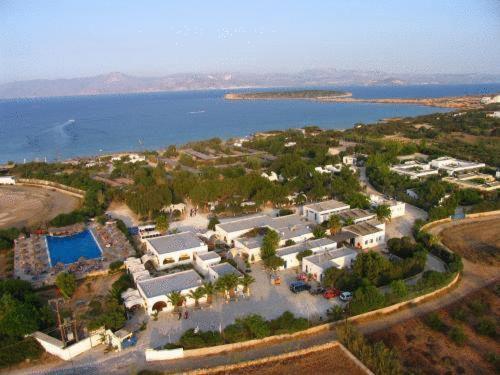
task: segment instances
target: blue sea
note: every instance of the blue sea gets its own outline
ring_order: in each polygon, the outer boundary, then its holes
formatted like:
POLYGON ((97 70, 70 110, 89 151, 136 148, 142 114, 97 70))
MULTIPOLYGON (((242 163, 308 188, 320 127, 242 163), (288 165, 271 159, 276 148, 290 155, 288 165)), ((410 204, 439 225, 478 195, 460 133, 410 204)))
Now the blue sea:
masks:
MULTIPOLYGON (((448 109, 409 105, 358 103, 323 103, 308 101, 227 101, 223 99, 225 93, 239 90, 211 90, 205 91, 167 92, 159 93, 5 100, 0 100, 0 164, 10 160, 20 162, 24 160, 59 160, 79 156, 87 156, 120 151, 155 149, 172 144, 177 144, 214 137, 226 138, 247 135, 257 131, 292 128, 315 125, 325 128, 338 129, 348 128, 357 123, 372 123, 384 118, 421 115, 436 112, 444 112, 448 109)), ((410 97, 432 97, 495 93, 500 91, 500 84, 471 85, 434 85, 387 87, 321 87, 350 91, 354 97, 367 98, 410 97)))

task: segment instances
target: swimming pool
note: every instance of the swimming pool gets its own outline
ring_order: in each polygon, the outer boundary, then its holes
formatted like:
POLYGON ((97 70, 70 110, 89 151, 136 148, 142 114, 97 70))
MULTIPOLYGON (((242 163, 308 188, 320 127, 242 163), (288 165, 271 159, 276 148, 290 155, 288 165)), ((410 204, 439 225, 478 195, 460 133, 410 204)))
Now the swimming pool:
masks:
POLYGON ((84 231, 73 235, 61 237, 51 236, 46 236, 47 243, 51 266, 54 266, 58 263, 69 264, 77 261, 82 257, 89 259, 99 258, 102 256, 102 252, 93 235, 88 229, 84 231))

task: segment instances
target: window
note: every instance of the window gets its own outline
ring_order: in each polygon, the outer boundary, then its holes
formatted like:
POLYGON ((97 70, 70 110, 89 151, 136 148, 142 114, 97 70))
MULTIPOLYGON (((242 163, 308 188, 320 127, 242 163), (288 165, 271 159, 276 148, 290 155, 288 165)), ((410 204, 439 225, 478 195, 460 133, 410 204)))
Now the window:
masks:
POLYGON ((369 244, 368 243, 368 240, 365 240, 365 245, 369 244))

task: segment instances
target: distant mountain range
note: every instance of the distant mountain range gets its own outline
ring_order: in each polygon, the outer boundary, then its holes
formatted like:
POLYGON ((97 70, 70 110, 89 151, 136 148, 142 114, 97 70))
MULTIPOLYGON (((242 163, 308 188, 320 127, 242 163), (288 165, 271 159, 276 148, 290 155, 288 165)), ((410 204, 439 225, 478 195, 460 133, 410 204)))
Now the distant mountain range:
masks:
POLYGON ((492 83, 500 82, 500 74, 390 74, 384 72, 325 69, 323 70, 308 70, 297 73, 255 73, 175 74, 159 77, 136 77, 117 72, 90 77, 63 79, 18 81, 0 85, 0 98, 20 98, 110 94, 139 93, 169 91, 212 89, 227 89, 250 88, 281 87, 332 86, 357 85, 402 85, 492 83))

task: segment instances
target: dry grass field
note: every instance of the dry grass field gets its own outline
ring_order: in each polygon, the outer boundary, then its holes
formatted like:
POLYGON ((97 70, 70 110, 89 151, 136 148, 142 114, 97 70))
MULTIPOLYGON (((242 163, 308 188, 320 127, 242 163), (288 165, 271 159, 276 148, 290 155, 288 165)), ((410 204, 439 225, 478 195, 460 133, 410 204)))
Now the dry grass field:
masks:
POLYGON ((17 227, 35 227, 50 220, 61 213, 68 213, 77 208, 80 204, 80 199, 61 192, 45 188, 28 186, 14 185, 16 186, 4 186, 0 187, 0 228, 17 227))
POLYGON ((266 375, 299 374, 343 374, 358 375, 366 374, 338 347, 334 347, 328 349, 299 356, 258 365, 252 365, 228 371, 223 371, 214 373, 210 372, 210 374, 216 374, 220 375, 224 374, 239 375, 253 374, 266 375))
POLYGON ((498 297, 500 291, 498 283, 468 296, 445 308, 420 318, 411 319, 373 334, 368 337, 375 341, 381 340, 388 346, 396 350, 406 373, 423 374, 490 374, 499 373, 500 355, 498 340, 498 331, 489 336, 485 333, 485 321, 489 321, 491 334, 491 323, 495 327, 494 332, 500 321, 500 301, 498 297))
POLYGON ((490 219, 478 222, 468 223, 461 225, 456 225, 443 231, 440 236, 442 241, 446 246, 459 254, 466 259, 472 262, 498 266, 500 265, 500 217, 495 217, 490 219))

